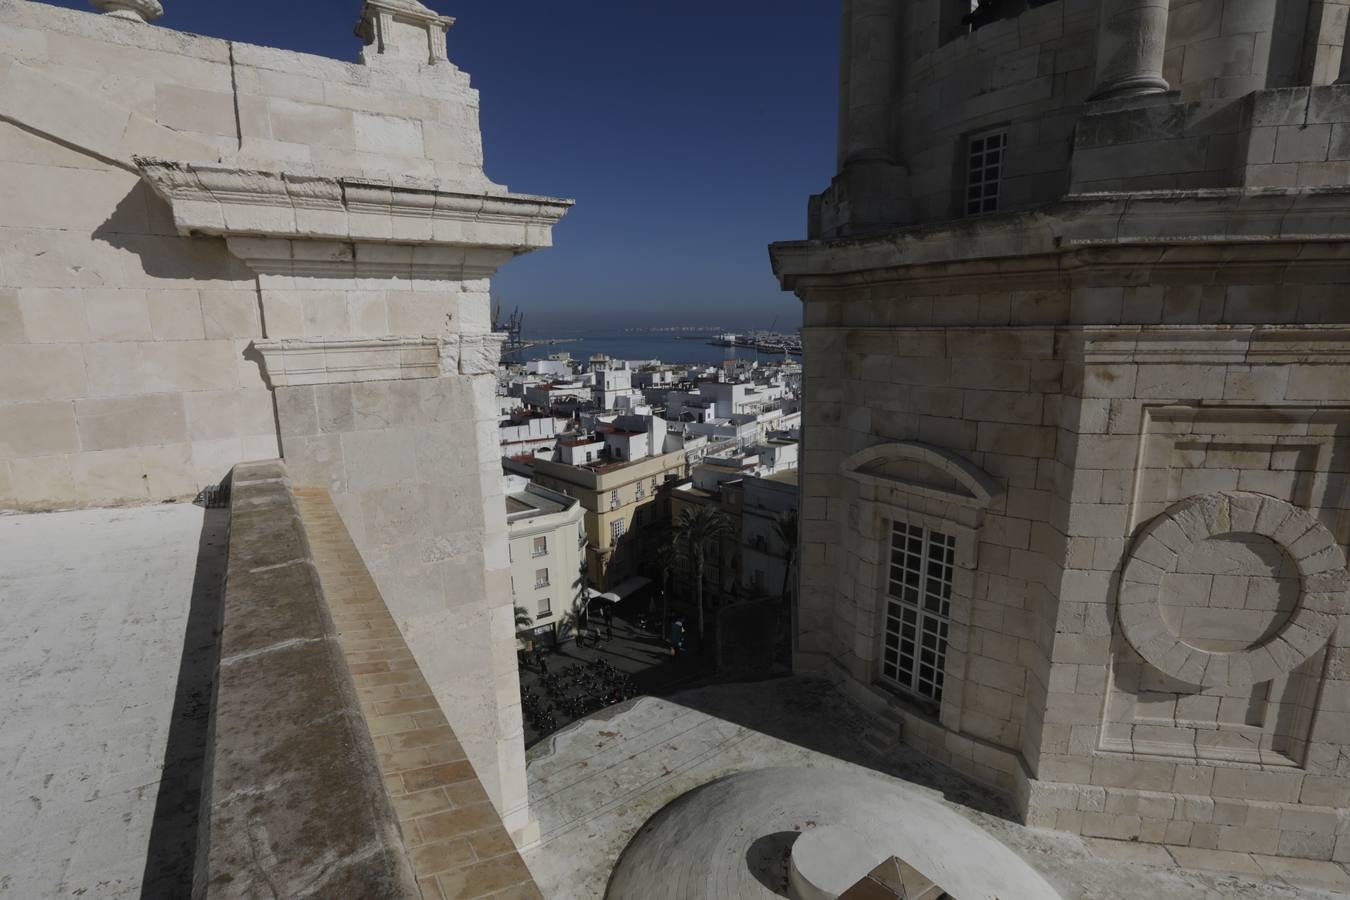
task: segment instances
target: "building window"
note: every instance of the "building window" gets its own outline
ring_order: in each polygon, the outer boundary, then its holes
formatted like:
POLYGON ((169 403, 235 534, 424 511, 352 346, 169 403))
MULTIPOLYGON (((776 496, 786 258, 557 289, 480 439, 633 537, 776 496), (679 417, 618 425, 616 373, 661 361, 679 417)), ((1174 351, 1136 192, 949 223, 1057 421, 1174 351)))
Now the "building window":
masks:
POLYGON ((536 618, 543 618, 551 616, 551 598, 545 597, 538 601, 536 618))
POLYGON ((643 500, 646 495, 643 482, 638 481, 635 486, 635 494, 636 500, 643 500))
POLYGON ((549 587, 549 571, 547 568, 537 569, 535 575, 535 588, 538 589, 549 587))
POLYGON ((658 491, 658 480, 655 476, 651 480, 651 491, 654 496, 658 491))
POLYGON ((625 521, 621 518, 612 521, 610 526, 611 530, 611 544, 617 544, 625 532, 625 521))
POLYGON ((886 607, 882 676, 906 691, 941 702, 949 630, 955 538, 934 530, 896 521, 892 529, 886 607))
POLYGON ((615 510, 621 507, 620 495, 618 490, 612 490, 610 501, 611 510, 615 510))
POLYGON ((968 142, 965 211, 967 215, 979 215, 997 212, 999 208, 1000 190, 1005 152, 1007 144, 1007 129, 999 129, 979 133, 970 137, 968 142))
POLYGON ((546 556, 548 552, 547 540, 547 536, 539 536, 534 538, 532 556, 535 558, 546 556))

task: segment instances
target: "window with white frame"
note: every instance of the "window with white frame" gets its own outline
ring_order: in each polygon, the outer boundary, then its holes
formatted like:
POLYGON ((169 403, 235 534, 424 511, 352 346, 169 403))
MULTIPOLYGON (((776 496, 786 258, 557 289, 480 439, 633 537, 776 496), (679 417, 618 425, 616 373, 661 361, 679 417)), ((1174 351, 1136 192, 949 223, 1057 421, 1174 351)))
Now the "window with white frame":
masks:
POLYGON ((546 556, 548 552, 547 540, 547 536, 536 536, 533 541, 533 547, 532 556, 536 558, 546 556))
POLYGON ((610 500, 611 510, 617 509, 622 505, 621 503, 619 491, 617 489, 612 491, 610 500))
POLYGON ((624 519, 621 518, 611 521, 611 544, 617 544, 625 532, 625 523, 624 519))
POLYGON ((550 583, 548 568, 542 568, 535 571, 535 588, 539 589, 548 587, 550 583))
POLYGON ((980 215, 997 212, 999 208, 1000 192, 1007 139, 1007 130, 1001 128, 977 133, 969 138, 967 146, 967 169, 965 203, 964 207, 966 215, 980 215))
POLYGON ((550 597, 544 597, 538 600, 537 609, 537 614, 536 618, 544 618, 552 615, 550 597))
POLYGON ((890 555, 888 570, 881 669, 883 678, 908 692, 941 702, 949 631, 955 545, 953 536, 913 524, 897 521, 892 524, 890 555))
POLYGON ((642 481, 638 481, 635 485, 635 496, 637 500, 644 500, 646 495, 644 485, 642 481))

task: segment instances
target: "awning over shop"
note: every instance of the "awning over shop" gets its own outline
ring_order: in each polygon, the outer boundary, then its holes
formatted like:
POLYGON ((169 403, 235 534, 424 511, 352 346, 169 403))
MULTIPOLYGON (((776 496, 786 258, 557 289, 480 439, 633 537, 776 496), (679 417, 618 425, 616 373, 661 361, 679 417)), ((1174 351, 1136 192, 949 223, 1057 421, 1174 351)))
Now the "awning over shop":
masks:
POLYGON ((618 594, 610 592, 603 593, 591 588, 586 588, 586 599, 588 604, 597 601, 616 603, 622 599, 618 594))

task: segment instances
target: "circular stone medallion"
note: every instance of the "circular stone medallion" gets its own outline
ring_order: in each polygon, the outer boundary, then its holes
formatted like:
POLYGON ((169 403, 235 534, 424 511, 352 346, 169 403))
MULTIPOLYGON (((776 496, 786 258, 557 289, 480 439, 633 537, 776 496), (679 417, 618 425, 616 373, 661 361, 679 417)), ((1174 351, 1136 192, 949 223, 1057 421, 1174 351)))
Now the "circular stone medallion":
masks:
POLYGON ((1160 671, 1187 684, 1206 686, 1248 686, 1288 673, 1325 646, 1336 624, 1335 614, 1345 607, 1346 577, 1344 557, 1332 533, 1306 511, 1275 498, 1243 491, 1199 495, 1180 502, 1147 524, 1136 539, 1123 570, 1119 596, 1119 616, 1124 634, 1138 653, 1160 671))

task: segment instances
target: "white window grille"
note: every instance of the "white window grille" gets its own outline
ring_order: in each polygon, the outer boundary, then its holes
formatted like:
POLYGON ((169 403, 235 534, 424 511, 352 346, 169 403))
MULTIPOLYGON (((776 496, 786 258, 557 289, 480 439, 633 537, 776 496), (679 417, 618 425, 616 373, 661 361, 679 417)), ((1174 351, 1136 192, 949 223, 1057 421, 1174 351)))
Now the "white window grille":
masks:
POLYGON ((635 496, 637 500, 643 500, 646 496, 643 482, 640 481, 635 484, 635 496))
POLYGON ((550 583, 549 572, 550 571, 546 568, 536 570, 535 577, 535 588, 538 589, 548 587, 550 583))
POLYGON ((622 518, 611 521, 611 544, 616 544, 622 537, 625 532, 625 521, 622 518))
POLYGON ((892 528, 882 667, 882 676, 906 691, 941 702, 950 622, 950 603, 952 591, 955 537, 904 522, 894 522, 892 528))
POLYGON ((1006 128, 974 134, 968 144, 965 211, 967 215, 979 215, 997 212, 999 208, 1001 183, 1007 139, 1006 128))
POLYGON ((547 536, 539 536, 534 538, 532 556, 536 558, 548 555, 547 536))
POLYGON ((616 510, 622 505, 621 503, 619 491, 617 489, 612 491, 610 500, 611 510, 616 510))

